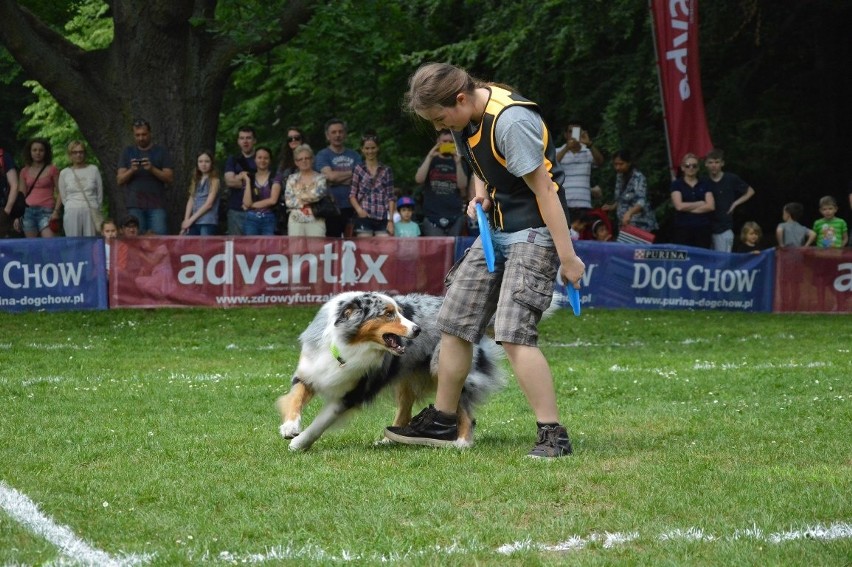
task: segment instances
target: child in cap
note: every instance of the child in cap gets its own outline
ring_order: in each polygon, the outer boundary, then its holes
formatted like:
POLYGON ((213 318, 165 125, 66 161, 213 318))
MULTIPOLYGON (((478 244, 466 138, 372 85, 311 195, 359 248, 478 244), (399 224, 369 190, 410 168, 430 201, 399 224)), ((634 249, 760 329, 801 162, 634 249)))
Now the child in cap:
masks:
POLYGON ((416 203, 412 197, 408 196, 403 196, 398 199, 397 204, 397 209, 400 215, 400 220, 395 223, 394 230, 394 234, 399 237, 419 237, 421 234, 420 226, 415 222, 412 219, 416 203))
POLYGON ((121 230, 120 232, 122 237, 134 237, 138 236, 139 228, 139 221, 137 217, 133 215, 128 215, 123 218, 121 225, 121 230))

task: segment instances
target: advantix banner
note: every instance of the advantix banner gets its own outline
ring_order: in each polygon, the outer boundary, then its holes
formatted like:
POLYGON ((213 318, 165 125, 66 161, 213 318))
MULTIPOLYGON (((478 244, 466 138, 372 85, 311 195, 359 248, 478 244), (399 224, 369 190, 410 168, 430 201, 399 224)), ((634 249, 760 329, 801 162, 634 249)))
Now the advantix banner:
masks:
POLYGON ((390 294, 417 292, 443 295, 443 277, 452 265, 454 254, 454 238, 398 238, 344 239, 261 237, 144 237, 119 241, 111 247, 113 268, 110 274, 110 306, 116 307, 196 306, 229 307, 252 305, 310 305, 323 303, 333 295, 345 291, 382 291, 390 294))

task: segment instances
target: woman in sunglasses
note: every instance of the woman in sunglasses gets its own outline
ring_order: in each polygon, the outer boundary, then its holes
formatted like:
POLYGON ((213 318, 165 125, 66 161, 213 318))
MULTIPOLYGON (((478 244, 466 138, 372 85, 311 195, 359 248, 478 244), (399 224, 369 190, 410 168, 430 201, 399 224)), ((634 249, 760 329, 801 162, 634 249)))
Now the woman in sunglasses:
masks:
POLYGON ((281 197, 275 211, 277 219, 277 226, 276 233, 282 235, 288 235, 289 213, 285 200, 284 195, 288 177, 296 173, 299 169, 294 152, 301 145, 307 145, 306 138, 302 130, 293 126, 287 127, 287 135, 282 146, 277 169, 277 173, 281 180, 282 188, 281 197))
POLYGON ((712 235, 711 231, 712 215, 715 207, 713 194, 706 182, 698 178, 699 160, 695 154, 687 153, 681 161, 680 169, 681 175, 671 182, 671 199, 675 209, 673 243, 710 249, 712 245, 712 235))

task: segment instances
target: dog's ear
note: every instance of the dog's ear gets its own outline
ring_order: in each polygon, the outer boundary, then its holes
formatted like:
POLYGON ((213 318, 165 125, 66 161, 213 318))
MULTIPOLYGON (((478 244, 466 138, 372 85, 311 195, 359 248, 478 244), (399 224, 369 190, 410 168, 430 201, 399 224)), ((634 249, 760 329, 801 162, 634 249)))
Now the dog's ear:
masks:
POLYGON ((353 299, 340 306, 338 310, 338 315, 335 321, 335 326, 339 325, 350 320, 354 316, 362 311, 361 302, 357 299, 353 299))

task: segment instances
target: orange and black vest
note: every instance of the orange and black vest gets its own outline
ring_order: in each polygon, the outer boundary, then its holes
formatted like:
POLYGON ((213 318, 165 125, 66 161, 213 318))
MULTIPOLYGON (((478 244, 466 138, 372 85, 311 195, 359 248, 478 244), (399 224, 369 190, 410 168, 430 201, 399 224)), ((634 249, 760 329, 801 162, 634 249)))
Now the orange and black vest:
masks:
MULTIPOLYGON (((487 103, 479 129, 471 134, 467 129, 461 133, 455 132, 462 156, 466 158, 475 174, 484 182, 493 205, 490 212, 492 223, 499 229, 510 233, 529 228, 544 227, 545 223, 540 213, 535 195, 522 178, 512 175, 506 168, 506 159, 496 147, 494 126, 501 113, 508 107, 518 105, 526 106, 539 113, 539 106, 514 92, 490 85, 491 95, 487 103)), ((567 219, 568 208, 562 183, 564 179, 564 172, 556 158, 556 150, 547 127, 542 120, 544 154, 543 159, 567 219)))

